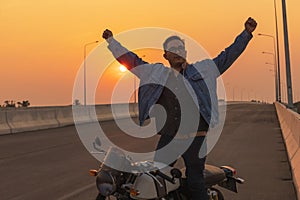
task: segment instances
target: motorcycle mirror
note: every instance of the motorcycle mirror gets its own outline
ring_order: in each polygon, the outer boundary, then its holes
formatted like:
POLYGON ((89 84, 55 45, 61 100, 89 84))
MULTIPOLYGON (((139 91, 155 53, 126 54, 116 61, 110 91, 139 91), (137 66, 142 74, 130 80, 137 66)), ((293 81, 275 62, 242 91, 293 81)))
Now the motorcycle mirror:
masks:
POLYGON ((181 178, 182 177, 182 173, 179 169, 175 168, 173 168, 170 172, 173 178, 181 178))
POLYGON ((94 149, 95 149, 99 151, 101 151, 100 146, 101 148, 101 144, 102 145, 100 140, 99 137, 96 137, 93 143, 93 145, 94 149))
POLYGON ((101 146, 102 145, 100 140, 99 137, 96 137, 95 139, 95 143, 99 146, 101 146))

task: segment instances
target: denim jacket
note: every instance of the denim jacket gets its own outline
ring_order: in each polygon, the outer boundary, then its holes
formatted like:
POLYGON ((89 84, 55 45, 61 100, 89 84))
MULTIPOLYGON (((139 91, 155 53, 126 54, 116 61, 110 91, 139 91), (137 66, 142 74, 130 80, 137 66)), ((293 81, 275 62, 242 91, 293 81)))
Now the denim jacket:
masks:
MULTIPOLYGON (((233 44, 232 44, 223 51, 216 57, 212 59, 207 59, 190 64, 186 68, 183 75, 185 78, 187 83, 186 85, 195 103, 198 107, 200 113, 206 121, 212 127, 218 123, 219 119, 217 92, 216 93, 217 86, 217 79, 220 74, 224 73, 241 54, 242 53, 253 36, 245 30, 241 34, 237 36, 233 44)), ((156 63, 150 64, 144 61, 134 53, 128 50, 113 38, 110 38, 108 48, 119 62, 125 66, 140 79, 140 85, 138 93, 139 119, 141 126, 149 116, 149 112, 151 108, 158 100, 162 92, 171 70, 170 68, 165 66, 161 63, 156 63)))

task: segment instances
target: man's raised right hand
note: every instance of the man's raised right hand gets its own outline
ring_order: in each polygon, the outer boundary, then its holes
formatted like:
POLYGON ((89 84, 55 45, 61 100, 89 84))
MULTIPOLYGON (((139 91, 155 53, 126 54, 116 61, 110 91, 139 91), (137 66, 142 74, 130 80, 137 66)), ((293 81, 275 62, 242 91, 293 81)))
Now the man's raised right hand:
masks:
POLYGON ((103 32, 102 37, 106 40, 111 37, 113 37, 113 33, 109 30, 107 29, 103 32))

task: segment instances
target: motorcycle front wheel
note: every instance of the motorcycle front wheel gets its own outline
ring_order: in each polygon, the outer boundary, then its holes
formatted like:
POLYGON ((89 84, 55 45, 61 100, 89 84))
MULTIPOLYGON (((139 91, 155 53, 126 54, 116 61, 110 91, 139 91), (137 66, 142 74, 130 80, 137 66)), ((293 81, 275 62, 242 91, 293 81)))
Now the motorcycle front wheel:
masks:
MULTIPOLYGON (((124 198, 120 199, 119 198, 111 197, 113 198, 107 197, 106 197, 102 195, 99 193, 96 198, 96 200, 124 200, 124 198)), ((134 200, 130 198, 129 198, 125 198, 127 200, 134 200)))
POLYGON ((219 190, 215 188, 210 188, 209 190, 212 192, 218 194, 215 196, 216 195, 211 195, 209 196, 209 200, 224 200, 224 197, 220 190, 219 190))
POLYGON ((106 200, 106 197, 104 196, 99 193, 96 198, 96 200, 106 200))
POLYGON ((166 198, 164 199, 171 200, 187 200, 189 199, 186 195, 181 192, 177 190, 176 191, 170 192, 166 198))

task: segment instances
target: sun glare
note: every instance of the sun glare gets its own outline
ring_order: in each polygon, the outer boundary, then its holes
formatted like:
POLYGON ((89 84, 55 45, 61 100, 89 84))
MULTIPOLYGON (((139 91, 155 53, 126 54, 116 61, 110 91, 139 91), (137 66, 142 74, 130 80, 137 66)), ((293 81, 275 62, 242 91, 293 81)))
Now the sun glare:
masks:
POLYGON ((127 71, 127 68, 124 66, 122 65, 121 64, 119 68, 121 72, 123 72, 127 71))

